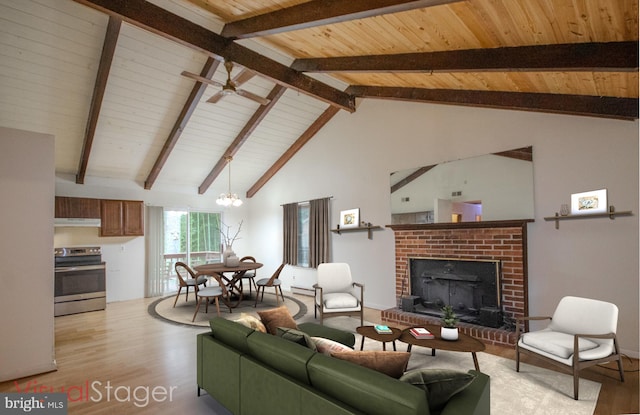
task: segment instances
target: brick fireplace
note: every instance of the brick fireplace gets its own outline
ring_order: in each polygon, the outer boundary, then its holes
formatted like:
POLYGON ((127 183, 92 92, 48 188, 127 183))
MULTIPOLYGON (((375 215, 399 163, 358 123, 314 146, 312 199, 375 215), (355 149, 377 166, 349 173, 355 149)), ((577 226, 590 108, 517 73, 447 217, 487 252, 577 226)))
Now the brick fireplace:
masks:
MULTIPOLYGON (((408 277, 408 268, 411 258, 435 258, 483 261, 487 260, 500 261, 501 277, 501 310, 506 324, 498 328, 487 327, 461 322, 459 326, 461 331, 478 338, 489 344, 514 345, 515 335, 510 325, 515 318, 528 314, 527 275, 527 223, 533 220, 498 221, 399 225, 387 225, 394 230, 396 271, 395 276, 396 297, 401 305, 401 298, 410 295, 410 285, 408 277)), ((382 320, 390 324, 415 325, 430 323, 440 324, 438 318, 410 312, 399 307, 382 311, 382 320)))

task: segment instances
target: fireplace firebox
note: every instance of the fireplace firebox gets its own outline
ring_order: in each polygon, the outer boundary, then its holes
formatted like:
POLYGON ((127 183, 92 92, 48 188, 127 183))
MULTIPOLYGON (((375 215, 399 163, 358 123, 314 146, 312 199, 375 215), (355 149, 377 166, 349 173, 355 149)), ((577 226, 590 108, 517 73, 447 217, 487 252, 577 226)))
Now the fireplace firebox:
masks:
POLYGON ((446 305, 451 305, 459 318, 463 322, 489 327, 498 327, 502 326, 500 265, 500 260, 471 260, 440 258, 409 258, 409 267, 408 271, 410 294, 403 303, 403 309, 410 312, 438 317, 442 315, 441 308, 446 305))

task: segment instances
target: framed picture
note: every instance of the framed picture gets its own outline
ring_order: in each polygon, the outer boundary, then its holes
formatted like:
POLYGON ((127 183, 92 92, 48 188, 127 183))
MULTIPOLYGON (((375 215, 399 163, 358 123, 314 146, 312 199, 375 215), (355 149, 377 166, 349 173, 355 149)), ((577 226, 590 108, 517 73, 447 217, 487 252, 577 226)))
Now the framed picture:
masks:
POLYGON ((608 211, 607 198, 607 193, 606 189, 597 190, 573 194, 571 196, 571 214, 575 215, 595 213, 605 213, 608 211))
POLYGON ((341 228, 345 228, 358 227, 359 225, 359 209, 354 209, 346 210, 340 212, 340 220, 339 224, 341 228))

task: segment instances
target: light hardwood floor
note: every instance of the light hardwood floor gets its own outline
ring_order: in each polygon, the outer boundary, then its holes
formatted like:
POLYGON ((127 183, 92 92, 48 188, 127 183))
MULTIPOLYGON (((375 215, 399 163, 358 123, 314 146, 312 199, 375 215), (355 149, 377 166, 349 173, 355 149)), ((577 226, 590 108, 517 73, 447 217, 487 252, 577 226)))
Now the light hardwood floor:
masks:
MULTIPOLYGON (((32 392, 68 391, 72 401, 69 405, 69 414, 182 414, 229 414, 207 395, 196 397, 196 334, 208 329, 174 325, 152 318, 146 308, 155 299, 143 299, 108 304, 107 310, 55 318, 57 371, 8 382, 0 383, 0 392, 16 392, 27 389, 32 392)), ((626 381, 621 384, 616 377, 617 372, 603 368, 586 369, 583 377, 603 383, 595 415, 638 413, 638 360, 625 361, 626 381)), ((513 359, 513 349, 489 346, 487 352, 513 359)), ((379 322, 380 314, 377 310, 367 310, 364 318, 369 321, 379 322)))

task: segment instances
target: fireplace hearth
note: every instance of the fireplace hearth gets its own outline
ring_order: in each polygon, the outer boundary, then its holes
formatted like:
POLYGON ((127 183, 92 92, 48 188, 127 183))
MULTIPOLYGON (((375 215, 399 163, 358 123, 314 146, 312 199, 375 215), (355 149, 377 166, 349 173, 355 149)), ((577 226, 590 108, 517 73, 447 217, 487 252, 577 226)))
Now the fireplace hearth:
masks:
POLYGON ((439 317, 443 316, 441 310, 445 305, 451 305, 462 322, 491 327, 499 327, 502 323, 500 304, 500 261, 491 260, 477 261, 448 258, 409 258, 409 270, 411 310, 403 309, 415 313, 439 317))

